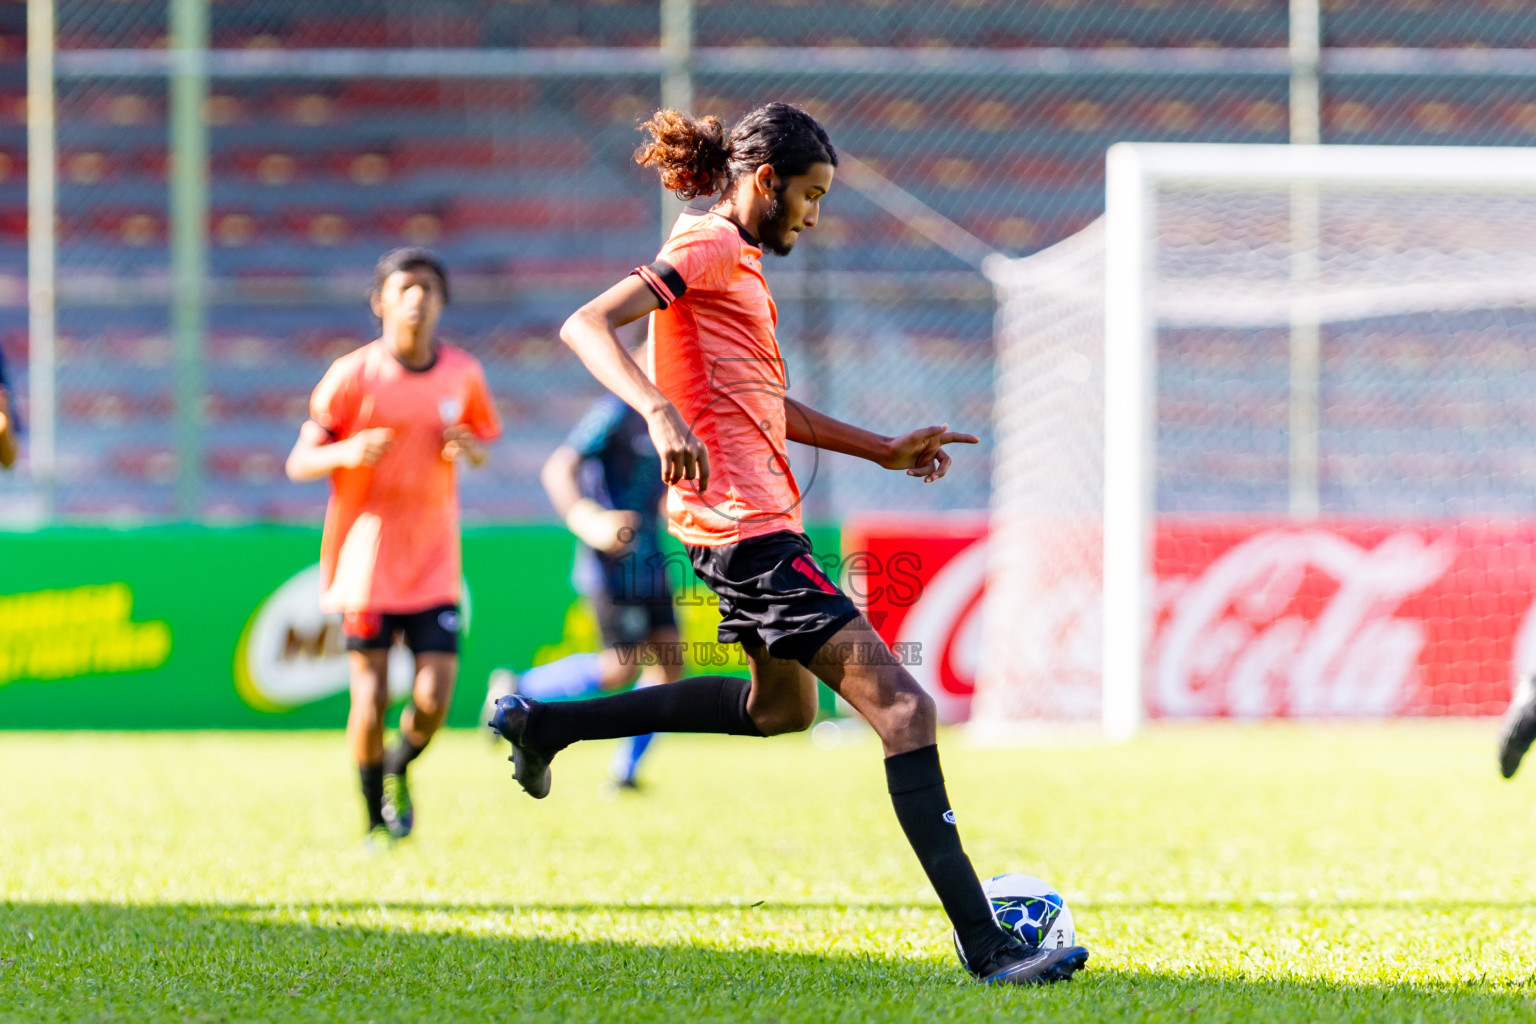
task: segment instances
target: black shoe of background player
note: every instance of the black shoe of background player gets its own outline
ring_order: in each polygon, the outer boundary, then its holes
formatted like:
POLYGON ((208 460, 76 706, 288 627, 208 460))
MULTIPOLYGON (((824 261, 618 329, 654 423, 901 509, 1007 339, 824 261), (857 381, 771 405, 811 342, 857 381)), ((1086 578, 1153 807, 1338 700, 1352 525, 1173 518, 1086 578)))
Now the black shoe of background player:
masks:
POLYGON ((1070 946, 1047 949, 1027 946, 1017 941, 1012 941, 996 950, 986 961, 971 970, 977 980, 984 984, 1044 984, 1070 981, 1074 973, 1086 966, 1090 953, 1082 946, 1070 946))
POLYGON ((1520 681, 1513 699, 1506 713, 1501 726, 1499 755, 1502 776, 1507 779, 1514 775, 1524 755, 1536 737, 1536 678, 1527 676, 1520 681))
POLYGON ((509 759, 514 763, 513 777, 529 795, 536 799, 543 799, 550 791, 551 779, 549 762, 552 755, 545 755, 525 743, 524 735, 530 715, 537 703, 519 694, 512 694, 498 699, 488 726, 512 744, 512 755, 509 759))

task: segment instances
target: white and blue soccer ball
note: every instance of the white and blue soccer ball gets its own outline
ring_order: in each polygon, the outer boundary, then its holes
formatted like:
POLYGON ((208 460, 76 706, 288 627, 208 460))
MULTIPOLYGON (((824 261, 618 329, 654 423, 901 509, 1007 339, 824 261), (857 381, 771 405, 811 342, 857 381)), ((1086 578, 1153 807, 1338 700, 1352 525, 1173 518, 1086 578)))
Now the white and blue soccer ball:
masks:
MULTIPOLYGON (((1076 945, 1075 926, 1072 913, 1061 894, 1040 878, 1024 874, 1003 874, 987 879, 982 886, 990 901, 994 918, 1005 931, 1028 945, 1046 948, 1058 948, 1076 945)), ((965 959, 956 934, 955 947, 964 965, 965 959)))

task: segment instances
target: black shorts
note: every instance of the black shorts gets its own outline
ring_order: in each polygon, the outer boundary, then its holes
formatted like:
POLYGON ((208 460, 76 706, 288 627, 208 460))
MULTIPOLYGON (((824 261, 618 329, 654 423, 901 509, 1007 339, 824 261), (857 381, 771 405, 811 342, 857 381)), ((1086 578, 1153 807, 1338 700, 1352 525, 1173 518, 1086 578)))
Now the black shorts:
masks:
POLYGON ((610 648, 647 642, 653 630, 676 627, 672 589, 666 560, 652 547, 650 554, 642 550, 615 559, 591 551, 596 578, 585 592, 592 605, 605 647, 610 648))
POLYGON ((739 643, 750 649, 764 647, 776 658, 796 660, 805 666, 838 630, 860 614, 855 606, 813 559, 810 542, 804 535, 785 531, 753 538, 720 547, 687 547, 696 575, 717 595, 722 618, 717 637, 722 644, 739 643))
POLYGON ((671 597, 624 601, 604 590, 591 595, 590 599, 597 619, 604 646, 610 648, 647 642, 653 630, 677 627, 671 597))
POLYGON ((444 604, 413 613, 386 613, 352 612, 344 615, 343 626, 347 651, 386 650, 392 646, 397 634, 403 634, 407 646, 413 653, 458 653, 460 614, 458 604, 444 604))

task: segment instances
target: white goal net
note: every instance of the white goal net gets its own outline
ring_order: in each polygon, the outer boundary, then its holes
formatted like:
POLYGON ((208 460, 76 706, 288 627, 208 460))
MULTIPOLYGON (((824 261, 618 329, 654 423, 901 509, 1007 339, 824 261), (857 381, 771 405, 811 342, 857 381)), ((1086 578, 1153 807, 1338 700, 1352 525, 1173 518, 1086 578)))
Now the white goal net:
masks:
POLYGON ((1024 259, 992 258, 987 269, 999 296, 994 476, 984 653, 972 719, 975 732, 992 738, 1031 722, 1100 721, 1111 737, 1129 736, 1142 718, 1488 714, 1502 710, 1512 678, 1536 656, 1536 329, 1536 151, 1513 149, 1152 145, 1119 145, 1108 157, 1106 218, 1061 243, 1024 259))

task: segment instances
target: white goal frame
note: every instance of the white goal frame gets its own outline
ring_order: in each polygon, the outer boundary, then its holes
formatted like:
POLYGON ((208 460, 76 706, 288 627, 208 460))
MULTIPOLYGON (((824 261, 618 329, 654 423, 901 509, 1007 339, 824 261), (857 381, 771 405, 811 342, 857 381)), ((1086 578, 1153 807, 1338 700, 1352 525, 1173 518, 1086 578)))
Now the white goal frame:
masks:
MULTIPOLYGON (((1175 181, 1215 189, 1291 185, 1294 200, 1311 186, 1315 204, 1316 186, 1419 189, 1446 187, 1536 191, 1536 148, 1119 143, 1109 148, 1106 159, 1104 374, 1103 692, 1102 727, 1107 739, 1122 742, 1138 732, 1143 714, 1145 660, 1151 638, 1153 527, 1155 521, 1156 405, 1155 229, 1158 186, 1175 181)), ((1313 320, 1311 353, 1297 351, 1294 324, 1292 357, 1293 517, 1306 518, 1317 510, 1295 500, 1297 444, 1310 445, 1315 473, 1316 324, 1313 320), (1312 374, 1310 421, 1304 401, 1308 368, 1312 374), (1297 437, 1299 425, 1311 427, 1311 437, 1297 437)), ((1293 225, 1294 252, 1316 268, 1316 225, 1308 232, 1293 225)))

